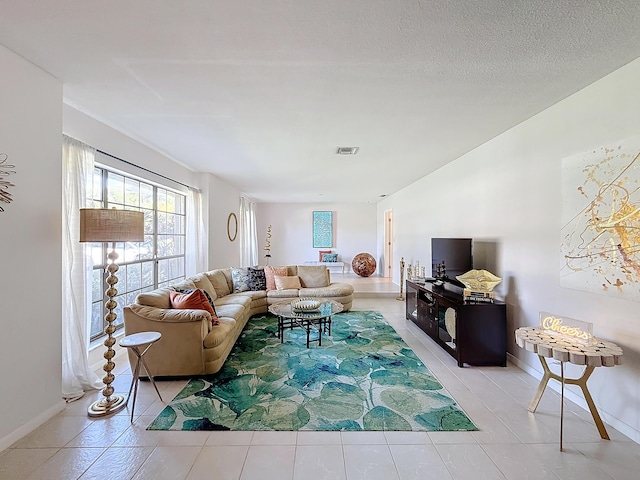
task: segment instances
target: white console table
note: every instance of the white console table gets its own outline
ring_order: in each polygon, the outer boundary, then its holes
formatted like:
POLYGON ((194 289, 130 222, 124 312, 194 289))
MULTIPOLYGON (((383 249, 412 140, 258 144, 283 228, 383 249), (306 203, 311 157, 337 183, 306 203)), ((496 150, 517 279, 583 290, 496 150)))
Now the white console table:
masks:
POLYGON ((334 262, 328 262, 310 261, 306 261, 305 260, 304 265, 317 266, 325 266, 329 268, 332 267, 340 267, 343 275, 345 272, 345 263, 340 261, 334 262))

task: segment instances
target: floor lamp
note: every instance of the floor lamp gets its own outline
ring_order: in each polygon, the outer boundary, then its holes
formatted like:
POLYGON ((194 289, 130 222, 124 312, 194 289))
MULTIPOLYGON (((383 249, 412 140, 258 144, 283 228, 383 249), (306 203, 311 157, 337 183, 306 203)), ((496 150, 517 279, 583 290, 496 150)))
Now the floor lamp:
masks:
POLYGON ((117 317, 115 310, 118 304, 114 299, 118 292, 115 286, 118 281, 116 274, 119 268, 116 262, 118 255, 115 249, 115 242, 139 242, 144 240, 144 214, 138 211, 111 209, 80 209, 80 242, 111 242, 111 251, 107 256, 109 261, 105 269, 107 274, 106 281, 107 287, 105 294, 108 299, 104 304, 107 311, 105 317, 106 325, 104 332, 107 336, 104 345, 107 349, 103 356, 106 362, 102 369, 107 373, 103 379, 105 386, 102 391, 103 397, 89 406, 87 414, 91 417, 100 417, 115 413, 123 409, 126 405, 126 399, 121 395, 114 395, 114 389, 111 385, 116 378, 112 372, 115 367, 113 360, 116 351, 112 348, 116 341, 113 335, 116 329, 113 323, 117 317))

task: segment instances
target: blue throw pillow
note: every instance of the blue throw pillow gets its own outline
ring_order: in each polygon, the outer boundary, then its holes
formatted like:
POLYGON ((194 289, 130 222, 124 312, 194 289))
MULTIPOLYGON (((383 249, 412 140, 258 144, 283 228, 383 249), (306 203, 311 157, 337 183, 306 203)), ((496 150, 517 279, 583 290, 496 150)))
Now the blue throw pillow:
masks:
POLYGON ((330 254, 323 254, 322 257, 322 262, 337 262, 338 260, 337 261, 338 254, 334 253, 330 254))

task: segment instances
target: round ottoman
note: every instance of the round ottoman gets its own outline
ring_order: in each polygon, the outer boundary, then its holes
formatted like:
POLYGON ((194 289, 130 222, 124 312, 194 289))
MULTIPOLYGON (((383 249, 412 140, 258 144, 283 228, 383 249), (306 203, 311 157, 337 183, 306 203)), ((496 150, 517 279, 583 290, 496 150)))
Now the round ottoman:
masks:
POLYGON ((362 277, 367 277, 371 275, 375 272, 376 268, 376 262, 373 256, 367 253, 359 253, 353 258, 352 265, 353 272, 362 277))

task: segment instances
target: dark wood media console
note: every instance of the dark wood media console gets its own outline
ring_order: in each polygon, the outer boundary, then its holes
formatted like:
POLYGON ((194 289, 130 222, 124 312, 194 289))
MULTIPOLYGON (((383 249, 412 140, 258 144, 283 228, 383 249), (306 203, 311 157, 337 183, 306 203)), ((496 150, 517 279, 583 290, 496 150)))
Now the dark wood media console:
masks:
POLYGON ((506 303, 497 300, 492 303, 463 300, 463 288, 447 283, 440 287, 430 283, 419 284, 406 280, 406 318, 412 321, 453 357, 461 368, 465 364, 481 366, 506 366, 507 361, 506 352, 506 303))

